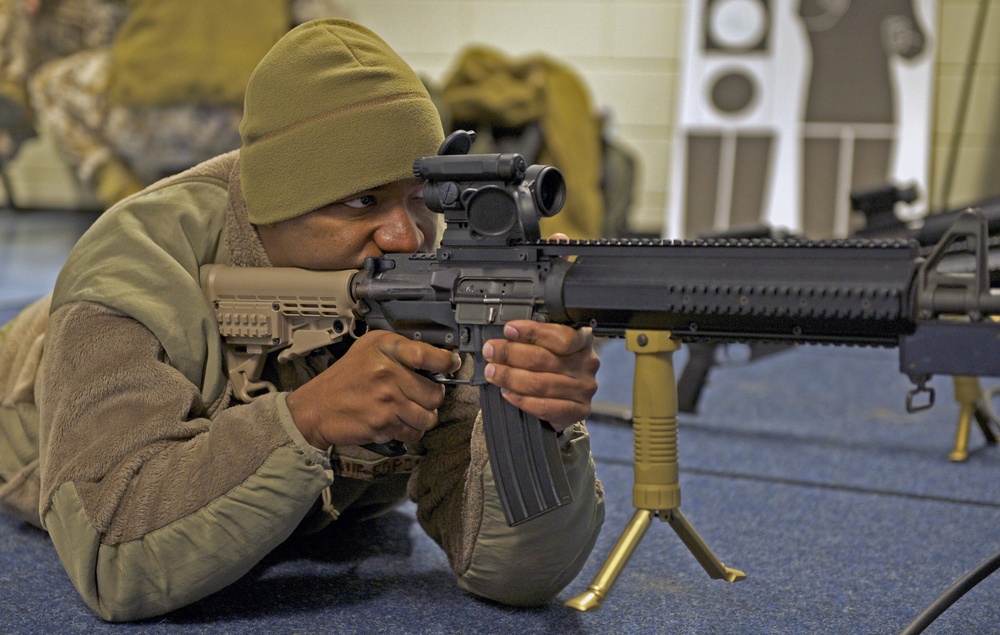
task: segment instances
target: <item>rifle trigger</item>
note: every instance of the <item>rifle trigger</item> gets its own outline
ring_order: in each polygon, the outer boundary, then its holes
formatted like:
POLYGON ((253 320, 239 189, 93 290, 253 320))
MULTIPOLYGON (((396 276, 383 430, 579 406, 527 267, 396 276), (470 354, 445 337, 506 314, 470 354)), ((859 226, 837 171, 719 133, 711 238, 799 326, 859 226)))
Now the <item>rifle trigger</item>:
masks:
POLYGON ((447 376, 441 373, 433 373, 429 371, 421 369, 415 369, 414 372, 436 383, 447 386, 464 385, 472 385, 472 380, 462 380, 447 376))

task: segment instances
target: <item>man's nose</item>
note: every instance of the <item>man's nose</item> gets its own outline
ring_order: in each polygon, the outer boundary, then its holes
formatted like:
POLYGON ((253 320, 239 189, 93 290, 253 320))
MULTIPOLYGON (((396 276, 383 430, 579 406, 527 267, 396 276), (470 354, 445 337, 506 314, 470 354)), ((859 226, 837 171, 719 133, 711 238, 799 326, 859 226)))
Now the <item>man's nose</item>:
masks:
POLYGON ((407 209, 405 205, 399 204, 393 207, 390 215, 376 232, 375 237, 376 244, 383 253, 408 253, 418 251, 423 244, 424 236, 414 218, 407 209))

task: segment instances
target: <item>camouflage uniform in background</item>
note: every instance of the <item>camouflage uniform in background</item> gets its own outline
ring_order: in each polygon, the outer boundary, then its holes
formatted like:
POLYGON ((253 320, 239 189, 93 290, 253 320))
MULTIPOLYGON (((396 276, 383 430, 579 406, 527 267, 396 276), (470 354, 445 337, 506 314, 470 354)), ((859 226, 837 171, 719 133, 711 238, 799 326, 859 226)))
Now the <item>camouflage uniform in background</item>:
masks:
POLYGON ((238 147, 240 143, 238 128, 242 115, 242 106, 184 104, 152 108, 132 108, 110 104, 105 95, 110 69, 111 50, 105 48, 86 51, 46 64, 31 78, 29 88, 35 113, 41 125, 53 139, 62 157, 71 165, 82 182, 93 183, 99 200, 107 206, 161 178, 238 147))
POLYGON ((125 1, 109 0, 0 0, 0 159, 11 158, 22 141, 34 135, 31 111, 28 105, 27 81, 38 68, 49 61, 92 48, 109 46, 126 13, 125 1))
POLYGON ((39 66, 53 59, 73 54, 82 50, 110 45, 113 38, 126 13, 126 2, 121 0, 0 0, 0 72, 5 80, 17 82, 23 85, 28 75, 39 66))
MULTIPOLYGON (((24 119, 29 129, 5 121, 2 94, 13 94, 23 105, 26 86, 35 126, 52 138, 62 158, 69 164, 81 182, 92 185, 99 201, 106 207, 161 178, 238 147, 242 105, 238 103, 203 103, 192 101, 144 107, 117 104, 107 95, 113 66, 112 44, 129 8, 140 4, 135 0, 42 0, 38 14, 33 16, 24 8, 34 0, 0 0, 0 127, 8 133, 5 153, 4 133, 0 133, 0 161, 13 155, 19 142, 31 134, 31 114, 24 119)), ((290 26, 313 18, 336 15, 338 3, 333 0, 290 0, 289 7, 290 26)))

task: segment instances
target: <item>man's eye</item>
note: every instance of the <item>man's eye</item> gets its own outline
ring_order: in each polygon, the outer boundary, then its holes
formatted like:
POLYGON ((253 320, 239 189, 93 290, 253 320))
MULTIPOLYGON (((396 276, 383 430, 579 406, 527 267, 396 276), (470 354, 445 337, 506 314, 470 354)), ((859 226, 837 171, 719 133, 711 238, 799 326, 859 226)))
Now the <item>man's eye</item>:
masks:
POLYGON ((352 208, 359 209, 372 206, 376 204, 376 198, 372 195, 365 195, 342 202, 345 205, 352 208))

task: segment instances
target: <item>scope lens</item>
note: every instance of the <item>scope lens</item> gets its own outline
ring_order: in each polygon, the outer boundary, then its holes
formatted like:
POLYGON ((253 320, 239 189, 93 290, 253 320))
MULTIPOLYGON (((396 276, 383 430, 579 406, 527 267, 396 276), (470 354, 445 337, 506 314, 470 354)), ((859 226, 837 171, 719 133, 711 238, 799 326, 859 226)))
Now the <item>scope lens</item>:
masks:
POLYGON ((517 206, 512 196, 502 188, 492 185, 481 188, 472 195, 467 204, 467 215, 469 226, 473 233, 482 236, 501 236, 507 234, 517 221, 517 206))
POLYGON ((557 213, 563 207, 565 200, 565 181, 560 171, 554 167, 546 166, 540 170, 534 181, 532 189, 536 204, 540 213, 546 216, 551 216, 557 213))

